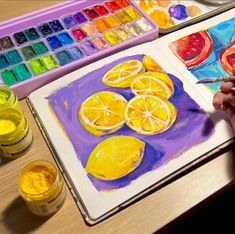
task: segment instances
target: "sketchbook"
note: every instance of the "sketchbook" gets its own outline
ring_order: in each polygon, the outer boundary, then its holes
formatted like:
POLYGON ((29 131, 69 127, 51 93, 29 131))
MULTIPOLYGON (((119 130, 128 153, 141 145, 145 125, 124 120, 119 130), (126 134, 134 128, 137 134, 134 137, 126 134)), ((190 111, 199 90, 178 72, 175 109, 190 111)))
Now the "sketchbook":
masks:
POLYGON ((214 152, 232 142, 234 134, 228 120, 219 112, 214 110, 212 104, 212 97, 218 87, 195 84, 204 76, 217 76, 230 73, 234 63, 235 9, 234 9, 213 18, 150 42, 128 49, 108 57, 75 71, 31 93, 27 100, 45 138, 67 182, 76 202, 86 222, 92 225, 98 223, 157 187, 174 176, 200 161, 211 156, 214 152))

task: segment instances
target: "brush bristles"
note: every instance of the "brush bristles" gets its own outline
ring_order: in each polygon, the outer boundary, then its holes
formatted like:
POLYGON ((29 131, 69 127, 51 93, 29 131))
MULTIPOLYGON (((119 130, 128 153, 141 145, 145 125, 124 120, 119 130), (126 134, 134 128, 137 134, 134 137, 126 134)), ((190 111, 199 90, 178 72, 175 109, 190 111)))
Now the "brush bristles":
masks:
POLYGON ((216 81, 215 79, 211 78, 206 78, 201 80, 200 80, 196 83, 212 83, 216 81))

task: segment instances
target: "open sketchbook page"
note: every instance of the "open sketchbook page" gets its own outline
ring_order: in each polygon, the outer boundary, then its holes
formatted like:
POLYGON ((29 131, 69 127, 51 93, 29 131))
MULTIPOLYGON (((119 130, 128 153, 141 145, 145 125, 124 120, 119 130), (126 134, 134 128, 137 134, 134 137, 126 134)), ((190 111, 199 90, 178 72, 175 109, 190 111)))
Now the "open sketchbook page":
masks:
POLYGON ((165 36, 157 40, 153 41, 153 44, 167 60, 172 61, 171 65, 178 71, 181 76, 185 77, 188 82, 211 104, 213 96, 212 94, 219 90, 219 88, 222 83, 204 84, 196 84, 197 81, 208 77, 217 77, 232 74, 232 68, 235 64, 234 58, 235 54, 235 8, 212 18, 191 26, 165 36), (210 90, 209 94, 206 90, 210 90))
MULTIPOLYGON (((185 77, 172 65, 177 59, 170 60, 164 56, 150 42, 129 49, 101 60, 67 75, 35 91, 29 96, 29 100, 39 118, 46 133, 56 153, 58 158, 74 186, 75 192, 79 194, 82 206, 87 211, 88 219, 95 220, 102 218, 112 210, 124 204, 147 189, 211 151, 233 137, 229 123, 223 120, 219 113, 215 112, 211 104, 206 101, 195 86, 188 82, 188 72, 185 77), (147 93, 141 87, 144 82, 151 93, 147 93), (130 81, 135 82, 138 77, 138 85, 130 87, 130 81), (155 95, 151 92, 158 92, 160 87, 159 95, 155 95)), ((207 96, 211 95, 210 91, 205 89, 207 96)))

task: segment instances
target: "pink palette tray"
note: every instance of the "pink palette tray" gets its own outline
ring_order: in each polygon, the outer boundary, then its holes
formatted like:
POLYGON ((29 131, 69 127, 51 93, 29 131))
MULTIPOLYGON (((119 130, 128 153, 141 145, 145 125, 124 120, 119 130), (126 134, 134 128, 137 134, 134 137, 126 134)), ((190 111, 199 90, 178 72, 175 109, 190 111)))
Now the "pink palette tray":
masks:
POLYGON ((0 83, 5 83, 9 85, 17 95, 19 99, 26 97, 33 91, 64 75, 84 66, 114 53, 157 38, 159 33, 159 27, 151 20, 149 16, 132 1, 128 0, 116 0, 110 1, 96 0, 90 1, 68 1, 0 23, 0 83))

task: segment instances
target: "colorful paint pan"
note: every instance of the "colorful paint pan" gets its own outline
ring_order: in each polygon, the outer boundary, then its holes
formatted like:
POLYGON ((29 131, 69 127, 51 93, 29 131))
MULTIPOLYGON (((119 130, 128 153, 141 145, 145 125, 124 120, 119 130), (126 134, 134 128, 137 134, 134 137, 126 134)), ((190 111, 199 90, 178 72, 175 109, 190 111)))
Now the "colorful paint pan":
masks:
POLYGON ((66 27, 66 28, 70 28, 76 25, 77 23, 75 19, 71 16, 68 16, 62 19, 62 20, 66 27))
POLYGON ((57 58, 59 61, 60 65, 62 65, 62 66, 69 63, 73 61, 73 59, 71 55, 65 50, 61 50, 63 51, 60 51, 55 54, 57 58))
POLYGON ((98 53, 98 49, 89 41, 85 41, 81 43, 81 48, 85 53, 85 54, 89 56, 96 53, 97 51, 98 53))
POLYGON ((105 24, 104 20, 101 18, 98 19, 93 21, 93 22, 96 27, 100 32, 104 32, 109 29, 109 26, 105 24))
POLYGON ((107 42, 102 38, 100 37, 96 37, 92 39, 91 42, 99 49, 103 49, 108 47, 108 46, 107 42))
POLYGON ((54 57, 51 55, 48 55, 41 57, 41 59, 47 69, 47 70, 51 70, 58 67, 58 64, 54 57))
POLYGON ((60 22, 58 21, 60 20, 56 20, 49 22, 49 24, 53 31, 56 32, 62 31, 64 29, 60 22))
POLYGON ((57 36, 53 36, 49 37, 46 39, 49 45, 52 50, 55 50, 63 46, 62 42, 59 40, 57 36))
POLYGON ((40 31, 43 36, 47 36, 53 33, 52 29, 50 28, 49 24, 45 23, 45 24, 38 26, 38 30, 40 31))
POLYGON ((87 19, 82 12, 79 12, 74 15, 73 16, 79 24, 83 23, 87 21, 87 19))
POLYGON ((116 32, 112 31, 107 31, 109 32, 105 32, 104 35, 104 36, 109 43, 114 46, 115 45, 119 44, 122 40, 121 39, 116 32))
POLYGON ((29 40, 35 40, 40 38, 40 36, 36 30, 35 28, 28 28, 30 29, 26 29, 24 32, 26 36, 29 40))
POLYGON ((104 17, 105 24, 109 26, 110 28, 114 28, 120 25, 120 23, 116 17, 112 15, 109 15, 104 17))
POLYGON ((7 60, 5 55, 1 54, 0 55, 0 69, 5 68, 9 66, 9 64, 7 60))
POLYGON ((134 20, 141 18, 141 14, 133 7, 128 7, 128 8, 124 10, 130 17, 134 20))
POLYGON ((72 44, 74 41, 69 34, 70 33, 64 32, 63 33, 59 33, 58 36, 59 41, 65 46, 68 45, 72 44))
POLYGON ((35 75, 38 75, 43 73, 46 72, 47 69, 46 68, 40 59, 34 59, 36 60, 31 60, 30 59, 29 64, 35 75))
POLYGON ((124 0, 115 0, 116 3, 122 8, 124 8, 130 5, 128 1, 124 0))
POLYGON ((124 12, 126 11, 117 11, 119 12, 115 13, 115 15, 119 20, 120 22, 124 24, 128 23, 132 21, 132 18, 126 13, 124 12))
POLYGON ((13 35, 17 43, 20 45, 28 41, 25 34, 23 32, 19 32, 14 34, 13 35))
POLYGON ((120 8, 116 3, 115 1, 108 1, 104 4, 113 12, 114 12, 120 9, 120 8))
POLYGON ((7 37, 0 38, 0 45, 2 49, 8 49, 14 47, 14 45, 10 37, 9 36, 5 36, 7 37))
POLYGON ((18 51, 16 50, 9 50, 11 51, 7 51, 5 55, 7 59, 7 60, 11 66, 12 65, 19 63, 23 60, 18 51))
POLYGON ((131 24, 127 24, 125 27, 126 31, 128 31, 133 37, 137 37, 141 35, 142 35, 143 31, 142 29, 138 24, 134 23, 129 23, 131 24))
POLYGON ((97 34, 97 32, 93 24, 91 23, 86 23, 81 26, 81 27, 84 32, 89 36, 92 36, 97 34))
POLYGON ((123 41, 131 38, 131 36, 124 28, 120 27, 115 30, 115 31, 117 34, 121 39, 123 41))
POLYGON ((99 15, 102 16, 108 14, 109 12, 105 6, 101 5, 97 5, 95 6, 94 7, 94 8, 99 15))
POLYGON ((120 51, 124 46, 129 47, 154 38, 158 37, 158 29, 154 24, 136 5, 134 1, 120 0, 96 0, 90 1, 86 0, 84 1, 69 1, 34 13, 33 21, 29 16, 20 17, 11 25, 2 27, 0 22, 0 64, 0 83, 5 83, 12 86, 19 98, 25 97, 34 88, 51 81, 58 77, 66 71, 76 69, 86 64, 90 63, 117 51, 115 47, 117 44, 120 51), (20 87, 26 85, 26 90, 20 87), (44 79, 43 83, 38 79, 44 79), (66 66, 70 67, 68 70, 66 66))
POLYGON ((75 39, 78 41, 82 40, 82 39, 86 38, 86 34, 79 28, 73 28, 72 31, 71 31, 75 39))
POLYGON ((20 64, 17 66, 15 66, 13 70, 18 80, 21 81, 31 78, 31 75, 25 64, 20 64))
POLYGON ((67 49, 70 54, 74 60, 77 60, 83 58, 85 55, 84 54, 78 47, 74 46, 75 47, 71 47, 67 49))
POLYGON ((32 59, 32 58, 36 56, 36 55, 35 51, 34 51, 32 46, 25 46, 27 47, 23 47, 21 50, 26 60, 32 59))
POLYGON ((12 70, 6 70, 2 72, 2 76, 4 83, 10 86, 16 83, 17 81, 17 79, 15 75, 12 70))
POLYGON ((93 9, 85 9, 83 12, 90 18, 88 19, 92 19, 90 20, 97 18, 99 16, 97 12, 93 9))
POLYGON ((33 49, 36 53, 37 54, 39 55, 44 54, 48 52, 48 48, 46 46, 44 42, 41 41, 33 44, 32 45, 33 49))

